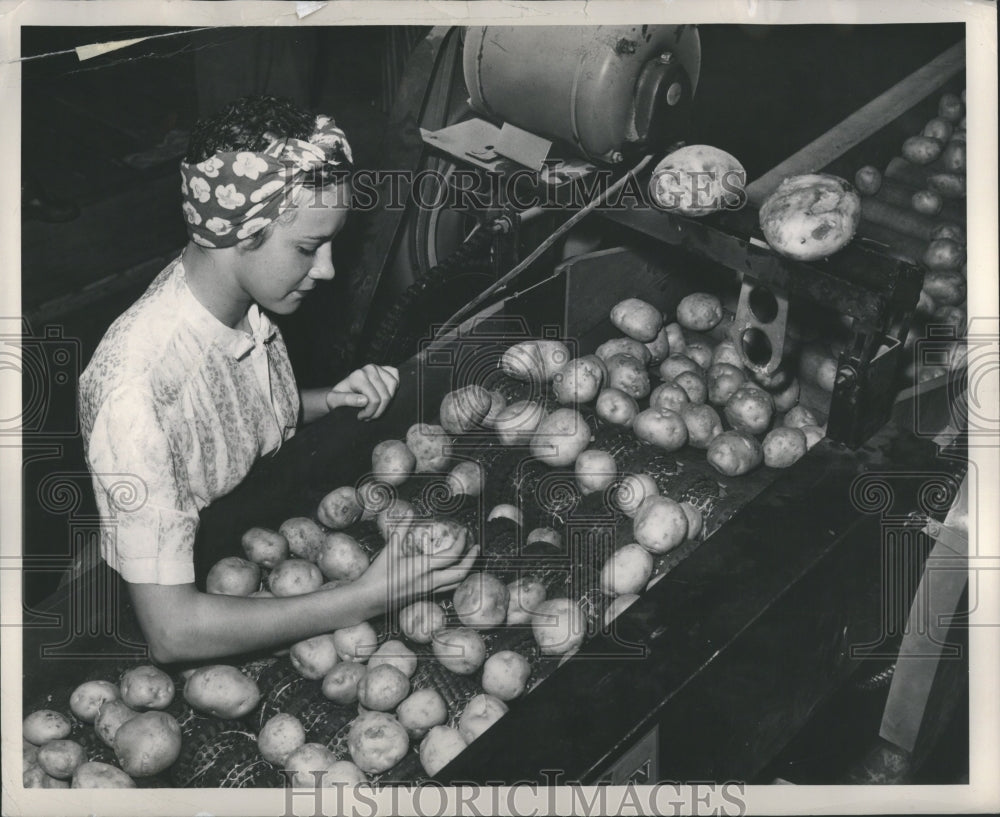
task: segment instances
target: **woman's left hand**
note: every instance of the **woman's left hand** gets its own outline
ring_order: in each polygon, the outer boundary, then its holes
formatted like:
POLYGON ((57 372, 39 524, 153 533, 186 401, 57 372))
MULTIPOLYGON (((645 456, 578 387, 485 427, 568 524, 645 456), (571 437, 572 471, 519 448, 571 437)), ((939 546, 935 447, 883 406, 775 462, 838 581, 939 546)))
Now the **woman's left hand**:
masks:
POLYGON ((378 418, 384 413, 397 389, 400 375, 395 367, 368 364, 352 373, 333 387, 326 395, 326 404, 330 410, 343 406, 361 407, 358 417, 365 420, 378 418))

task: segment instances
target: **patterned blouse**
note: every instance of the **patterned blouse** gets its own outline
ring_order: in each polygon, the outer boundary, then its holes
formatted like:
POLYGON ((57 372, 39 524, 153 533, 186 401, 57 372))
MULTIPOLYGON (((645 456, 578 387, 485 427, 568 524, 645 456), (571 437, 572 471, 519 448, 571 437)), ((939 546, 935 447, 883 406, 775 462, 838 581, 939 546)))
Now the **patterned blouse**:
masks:
POLYGON ((299 410, 299 396, 286 348, 278 330, 254 304, 247 315, 253 334, 224 325, 197 300, 187 285, 180 257, 160 273, 140 299, 112 324, 80 379, 80 413, 87 459, 102 520, 102 557, 127 581, 135 583, 181 584, 194 581, 193 547, 201 509, 240 484, 258 457, 272 452, 294 434, 299 410))

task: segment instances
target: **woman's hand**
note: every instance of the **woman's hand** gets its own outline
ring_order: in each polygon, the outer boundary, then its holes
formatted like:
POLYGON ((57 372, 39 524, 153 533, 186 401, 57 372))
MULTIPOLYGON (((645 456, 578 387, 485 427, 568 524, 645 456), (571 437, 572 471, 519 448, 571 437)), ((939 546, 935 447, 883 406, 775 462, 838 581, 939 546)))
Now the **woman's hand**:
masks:
POLYGON ((326 404, 329 410, 344 406, 357 407, 361 409, 358 415, 359 419, 375 419, 383 414, 396 391, 399 381, 399 372, 394 367, 369 364, 351 373, 326 393, 326 404))

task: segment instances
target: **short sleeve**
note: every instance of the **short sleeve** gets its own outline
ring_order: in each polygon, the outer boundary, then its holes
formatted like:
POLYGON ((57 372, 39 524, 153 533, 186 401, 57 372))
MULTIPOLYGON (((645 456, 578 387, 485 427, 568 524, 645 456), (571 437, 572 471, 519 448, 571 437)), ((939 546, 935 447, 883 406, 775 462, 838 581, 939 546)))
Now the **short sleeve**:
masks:
POLYGON ((98 508, 102 518, 102 556, 126 581, 135 583, 180 584, 194 582, 193 549, 199 518, 184 462, 166 409, 153 403, 151 392, 134 386, 117 388, 109 393, 99 409, 89 436, 87 458, 91 470, 98 508))

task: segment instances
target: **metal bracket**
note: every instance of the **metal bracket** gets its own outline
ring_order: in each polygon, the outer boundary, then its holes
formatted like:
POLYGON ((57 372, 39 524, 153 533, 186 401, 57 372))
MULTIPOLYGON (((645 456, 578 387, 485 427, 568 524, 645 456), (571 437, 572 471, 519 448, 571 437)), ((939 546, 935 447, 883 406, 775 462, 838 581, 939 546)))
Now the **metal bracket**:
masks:
POLYGON ((730 330, 730 337, 748 368, 761 375, 769 376, 777 370, 783 358, 788 309, 787 295, 782 290, 764 285, 748 274, 744 274, 735 318, 730 330))

